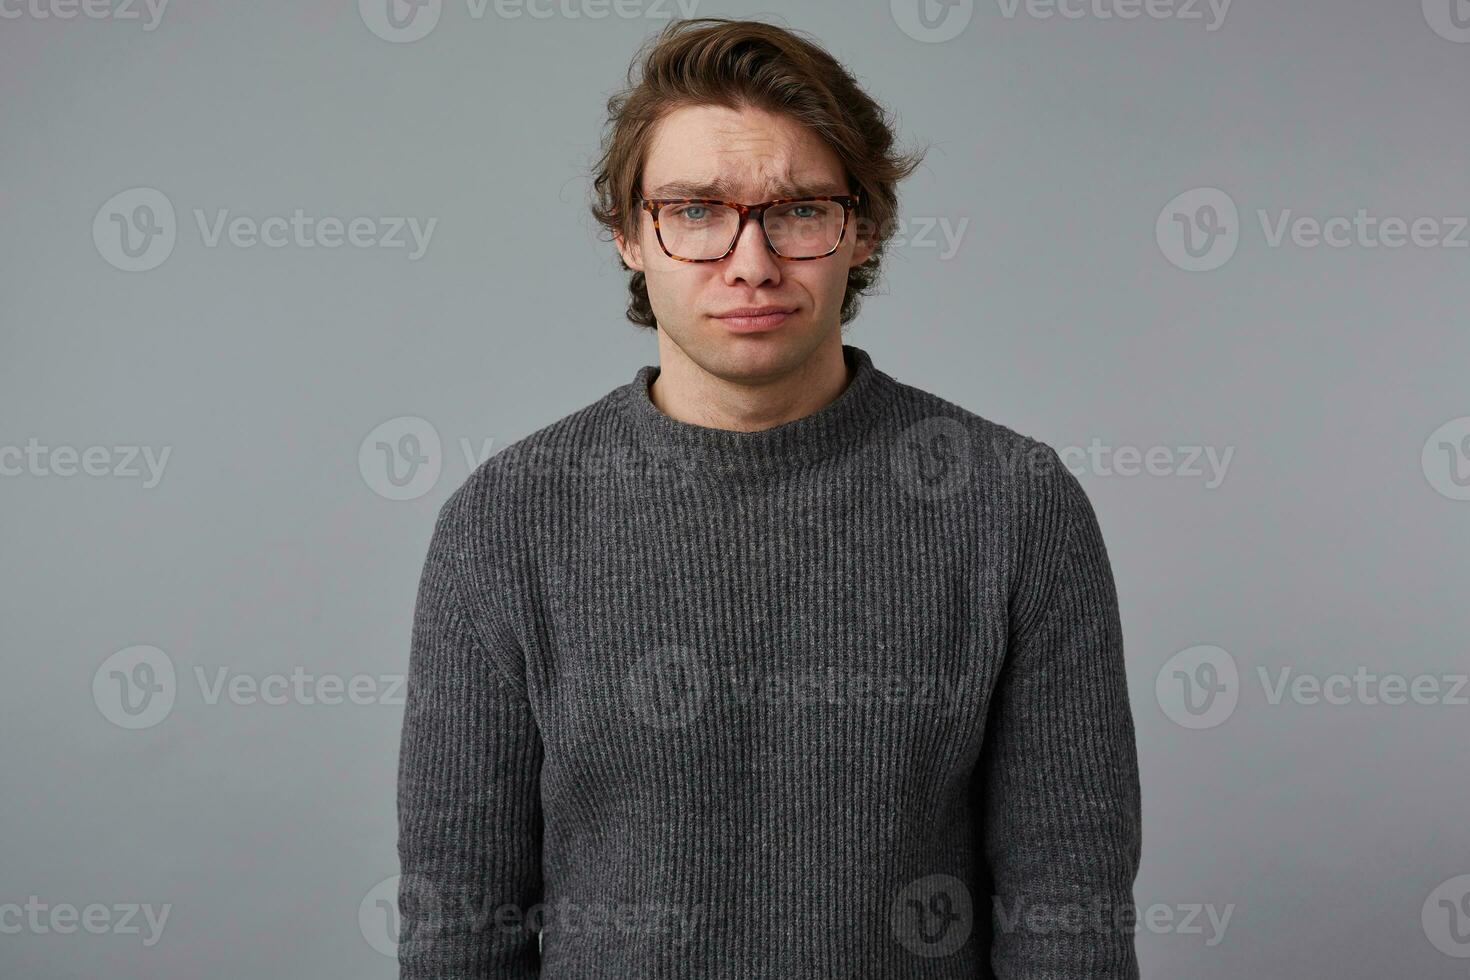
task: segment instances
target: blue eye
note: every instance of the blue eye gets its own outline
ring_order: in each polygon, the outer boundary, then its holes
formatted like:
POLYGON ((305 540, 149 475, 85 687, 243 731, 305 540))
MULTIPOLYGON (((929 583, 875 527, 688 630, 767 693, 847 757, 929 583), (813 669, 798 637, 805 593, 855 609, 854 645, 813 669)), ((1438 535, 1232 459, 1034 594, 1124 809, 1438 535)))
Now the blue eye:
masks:
POLYGON ((819 203, 796 203, 783 207, 779 212, 779 217, 788 219, 801 220, 809 220, 823 217, 826 212, 819 203))

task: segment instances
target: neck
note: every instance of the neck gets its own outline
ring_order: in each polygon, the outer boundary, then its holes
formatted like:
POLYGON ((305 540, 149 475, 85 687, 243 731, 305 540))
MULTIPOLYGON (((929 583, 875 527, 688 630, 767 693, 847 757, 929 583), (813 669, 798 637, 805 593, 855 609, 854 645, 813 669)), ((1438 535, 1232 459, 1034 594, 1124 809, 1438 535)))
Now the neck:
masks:
POLYGON ((677 402, 688 388, 662 388, 665 368, 645 364, 619 393, 622 415, 639 445, 656 459, 665 474, 684 479, 714 480, 724 487, 766 480, 782 473, 795 473, 854 447, 864 440, 873 422, 886 412, 899 387, 896 381, 874 367, 868 353, 850 345, 838 346, 839 371, 826 379, 824 393, 814 398, 790 393, 788 377, 734 380, 710 375, 693 390, 714 390, 721 404, 715 410, 693 408, 688 400, 664 410, 653 394, 656 388, 665 402, 677 402))
POLYGON ((801 363, 788 367, 783 365, 753 373, 727 374, 700 366, 660 328, 658 332, 660 370, 649 391, 655 407, 671 418, 704 427, 743 432, 761 431, 812 414, 832 402, 849 386, 853 372, 844 359, 841 333, 833 330, 801 363))

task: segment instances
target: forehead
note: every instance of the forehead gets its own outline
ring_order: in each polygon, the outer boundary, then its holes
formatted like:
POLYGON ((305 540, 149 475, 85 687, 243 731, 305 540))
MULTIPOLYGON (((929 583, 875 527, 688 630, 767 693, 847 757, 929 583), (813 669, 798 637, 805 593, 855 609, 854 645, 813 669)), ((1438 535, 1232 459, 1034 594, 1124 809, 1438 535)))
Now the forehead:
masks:
POLYGON ((793 118, 752 108, 733 109, 717 106, 687 106, 671 111, 659 122, 651 138, 642 181, 645 197, 710 197, 754 201, 770 196, 797 196, 803 194, 837 194, 847 192, 840 157, 817 136, 793 118))

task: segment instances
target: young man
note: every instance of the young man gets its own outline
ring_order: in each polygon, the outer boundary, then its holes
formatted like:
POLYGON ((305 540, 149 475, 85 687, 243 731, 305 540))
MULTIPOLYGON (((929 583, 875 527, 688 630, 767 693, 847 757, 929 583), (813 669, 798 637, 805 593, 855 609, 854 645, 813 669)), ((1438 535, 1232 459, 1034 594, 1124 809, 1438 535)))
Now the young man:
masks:
POLYGON ((1132 889, 1140 851, 1139 782, 1115 588, 1098 523, 1082 488, 1051 448, 890 377, 840 335, 870 282, 895 210, 894 184, 918 162, 895 154, 884 115, 838 64, 811 42, 764 23, 704 19, 671 24, 646 51, 640 80, 614 101, 594 206, 632 274, 629 318, 657 330, 660 365, 487 460, 441 508, 417 599, 399 770, 402 977, 851 980, 1137 978, 1132 889))

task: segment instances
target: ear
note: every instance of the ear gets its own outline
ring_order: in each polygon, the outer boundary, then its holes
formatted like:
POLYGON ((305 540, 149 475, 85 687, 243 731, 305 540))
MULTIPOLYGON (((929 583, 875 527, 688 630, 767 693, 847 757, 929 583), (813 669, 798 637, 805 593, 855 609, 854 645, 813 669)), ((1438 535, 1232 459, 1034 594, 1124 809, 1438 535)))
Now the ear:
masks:
POLYGON ((635 271, 644 272, 641 244, 637 243, 630 243, 626 240, 621 232, 615 232, 614 237, 615 243, 624 263, 631 269, 635 271))
POLYGON ((853 253, 849 263, 849 267, 856 267, 861 265, 871 257, 876 243, 871 236, 861 233, 855 234, 853 253))

